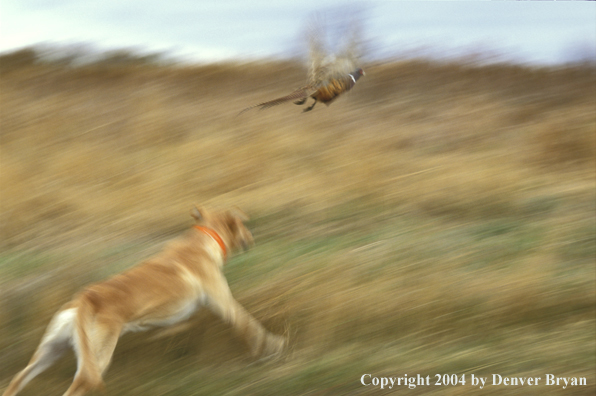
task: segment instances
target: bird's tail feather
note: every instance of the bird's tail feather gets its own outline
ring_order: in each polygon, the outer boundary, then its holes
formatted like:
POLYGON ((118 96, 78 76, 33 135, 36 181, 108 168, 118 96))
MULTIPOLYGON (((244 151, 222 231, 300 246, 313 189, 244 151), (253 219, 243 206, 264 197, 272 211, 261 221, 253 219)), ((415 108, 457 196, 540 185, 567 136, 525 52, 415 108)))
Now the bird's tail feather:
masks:
POLYGON ((238 115, 255 108, 260 108, 260 110, 266 109, 283 103, 289 101, 295 101, 307 98, 311 95, 313 90, 309 89, 309 87, 303 87, 296 90, 288 95, 254 105, 247 108, 241 111, 238 115))

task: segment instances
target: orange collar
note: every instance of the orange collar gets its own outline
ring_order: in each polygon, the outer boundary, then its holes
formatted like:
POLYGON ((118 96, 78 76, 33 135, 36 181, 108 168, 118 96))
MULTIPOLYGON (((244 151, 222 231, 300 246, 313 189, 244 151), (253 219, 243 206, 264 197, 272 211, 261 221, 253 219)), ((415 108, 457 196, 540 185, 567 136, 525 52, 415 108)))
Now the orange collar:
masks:
POLYGON ((221 237, 212 229, 206 227, 195 225, 194 228, 206 234, 211 237, 214 241, 216 241, 222 250, 223 252, 223 257, 225 261, 227 254, 227 252, 226 247, 221 237))

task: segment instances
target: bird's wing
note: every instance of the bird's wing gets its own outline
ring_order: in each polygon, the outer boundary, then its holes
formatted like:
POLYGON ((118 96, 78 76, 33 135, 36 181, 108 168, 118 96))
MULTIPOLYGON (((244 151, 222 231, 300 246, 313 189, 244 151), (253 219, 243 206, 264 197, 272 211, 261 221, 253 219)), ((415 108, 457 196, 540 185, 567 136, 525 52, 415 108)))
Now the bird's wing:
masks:
POLYGON ((364 36, 363 31, 362 20, 351 15, 349 19, 345 24, 343 28, 342 41, 339 46, 338 55, 338 60, 343 63, 342 67, 348 67, 350 72, 355 69, 356 65, 360 63, 360 57, 362 56, 364 43, 363 42, 364 36))
POLYGON ((254 105, 242 110, 239 114, 243 113, 254 108, 266 109, 283 103, 289 101, 294 101, 303 99, 307 98, 311 95, 317 90, 312 87, 306 86, 296 90, 288 95, 254 105))
POLYGON ((319 14, 316 14, 311 17, 307 26, 306 34, 306 38, 308 45, 309 66, 308 77, 308 85, 315 86, 321 84, 326 78, 328 73, 329 59, 329 52, 326 43, 326 31, 323 16, 319 14))
POLYGON ((307 26, 306 35, 309 51, 309 63, 308 84, 312 86, 321 86, 331 79, 345 76, 354 70, 359 62, 359 58, 362 51, 361 39, 362 35, 362 26, 359 20, 351 16, 343 15, 335 15, 327 16, 320 14, 313 14, 307 26))

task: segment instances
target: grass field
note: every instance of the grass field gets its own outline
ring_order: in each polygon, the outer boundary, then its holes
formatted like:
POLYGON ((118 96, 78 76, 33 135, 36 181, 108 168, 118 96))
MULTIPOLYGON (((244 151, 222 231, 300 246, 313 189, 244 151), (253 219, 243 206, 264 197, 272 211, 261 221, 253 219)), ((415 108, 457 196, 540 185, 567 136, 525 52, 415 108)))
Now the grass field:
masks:
MULTIPOLYGON (((303 83, 303 70, 294 62, 262 62, 197 66, 115 65, 94 64, 75 68, 48 64, 0 65, 1 150, 0 155, 0 390, 28 362, 52 314, 80 288, 130 267, 191 226, 189 211, 194 203, 221 207, 237 205, 250 214, 256 245, 250 252, 231 258, 225 271, 236 298, 272 331, 291 333, 291 349, 282 361, 253 364, 244 345, 208 311, 198 313, 192 330, 162 340, 151 340, 151 334, 126 334, 120 341, 106 379, 107 395, 314 395, 385 394, 390 391, 360 384, 363 373, 376 377, 431 376, 431 386, 398 389, 409 394, 515 394, 594 395, 596 386, 596 70, 589 66, 537 68, 506 64, 482 66, 463 61, 450 63, 413 60, 365 65, 366 76, 346 95, 327 108, 320 104, 307 114, 291 104, 235 116, 246 106, 287 93, 303 83), (469 376, 543 377, 540 386, 471 386, 469 376), (544 386, 545 375, 586 378, 587 386, 544 386), (467 385, 437 386, 435 374, 467 375, 467 385)), ((63 394, 72 379, 76 366, 71 354, 33 381, 22 395, 63 394)))

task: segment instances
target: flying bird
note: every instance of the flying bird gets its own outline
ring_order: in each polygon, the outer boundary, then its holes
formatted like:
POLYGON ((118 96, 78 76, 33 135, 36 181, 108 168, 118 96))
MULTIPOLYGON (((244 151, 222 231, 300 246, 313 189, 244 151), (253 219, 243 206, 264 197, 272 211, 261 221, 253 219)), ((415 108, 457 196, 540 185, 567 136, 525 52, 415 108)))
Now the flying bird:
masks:
POLYGON ((266 109, 290 101, 297 105, 304 105, 309 97, 315 100, 311 105, 302 111, 307 112, 313 109, 317 102, 321 102, 330 105, 337 97, 353 88, 361 76, 365 75, 363 69, 357 66, 359 50, 357 29, 353 28, 343 39, 345 44, 337 53, 331 53, 326 44, 324 27, 320 20, 313 20, 307 33, 310 60, 307 84, 287 95, 251 106, 243 110, 240 114, 255 108, 266 109))

